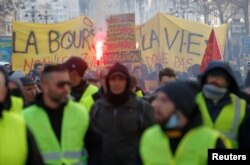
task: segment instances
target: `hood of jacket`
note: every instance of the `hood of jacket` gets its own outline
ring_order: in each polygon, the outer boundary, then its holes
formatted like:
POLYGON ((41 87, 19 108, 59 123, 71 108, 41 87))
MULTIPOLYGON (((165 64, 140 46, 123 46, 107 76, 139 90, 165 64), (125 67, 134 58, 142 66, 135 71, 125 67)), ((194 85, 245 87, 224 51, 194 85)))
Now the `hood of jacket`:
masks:
POLYGON ((205 71, 199 75, 200 82, 202 86, 205 84, 206 80, 207 77, 210 72, 216 69, 220 69, 224 71, 226 71, 225 72, 229 78, 229 86, 228 88, 229 92, 233 93, 237 95, 240 91, 239 87, 236 80, 234 76, 234 74, 231 68, 228 63, 220 61, 213 61, 209 63, 205 71))

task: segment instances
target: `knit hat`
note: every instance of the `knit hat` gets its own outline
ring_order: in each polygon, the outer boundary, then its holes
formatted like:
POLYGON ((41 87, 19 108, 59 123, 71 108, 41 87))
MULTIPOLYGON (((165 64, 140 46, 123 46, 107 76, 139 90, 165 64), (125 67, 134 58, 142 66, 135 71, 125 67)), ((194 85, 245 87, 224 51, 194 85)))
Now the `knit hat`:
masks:
MULTIPOLYGON (((119 76, 120 76, 126 79, 130 80, 130 75, 128 70, 127 67, 119 63, 114 64, 109 70, 109 74, 108 72, 107 79, 109 79, 110 77, 119 76)), ((129 81, 128 83, 130 83, 129 81)))
POLYGON ((35 85, 35 83, 30 77, 26 76, 22 77, 21 76, 20 80, 23 86, 28 86, 35 85))
POLYGON ((114 104, 120 104, 125 101, 129 98, 129 94, 131 93, 130 86, 130 77, 128 69, 123 65, 119 63, 116 63, 110 68, 105 80, 106 82, 105 81, 107 88, 107 96, 111 103, 114 104), (110 89, 110 85, 109 82, 110 78, 114 77, 115 76, 120 76, 126 79, 126 86, 125 90, 122 94, 116 95, 112 93, 110 89))
POLYGON ((63 65, 62 63, 63 67, 64 67, 70 71, 74 71, 74 70, 82 77, 87 69, 88 67, 87 63, 82 59, 83 58, 72 56, 74 57, 69 58, 63 65))
POLYGON ((195 97, 197 92, 193 89, 189 83, 182 81, 176 81, 172 82, 169 82, 169 83, 162 86, 156 91, 158 92, 162 92, 166 94, 174 104, 177 110, 181 111, 187 118, 189 118, 193 115, 195 108, 195 97))

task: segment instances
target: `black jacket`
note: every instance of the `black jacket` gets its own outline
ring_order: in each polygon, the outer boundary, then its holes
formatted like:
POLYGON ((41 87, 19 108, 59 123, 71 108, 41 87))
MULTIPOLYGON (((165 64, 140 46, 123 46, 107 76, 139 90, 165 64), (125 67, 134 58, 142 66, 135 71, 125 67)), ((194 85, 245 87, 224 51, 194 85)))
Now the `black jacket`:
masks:
POLYGON ((103 97, 104 97, 105 94, 104 91, 103 87, 100 87, 98 91, 90 96, 93 98, 94 102, 95 102, 99 99, 103 97))
POLYGON ((74 100, 78 102, 78 100, 79 102, 81 98, 88 86, 89 85, 86 81, 82 80, 81 81, 76 87, 72 87, 71 89, 71 93, 70 94, 74 99, 74 100))
POLYGON ((250 70, 248 70, 246 80, 245 78, 245 83, 244 84, 246 88, 249 87, 250 87, 250 70))
POLYGON ((32 134, 29 130, 28 128, 27 131, 27 136, 28 150, 28 154, 26 162, 26 165, 43 165, 44 163, 41 155, 39 151, 38 147, 34 138, 32 134))
POLYGON ((127 102, 118 107, 116 107, 109 103, 106 98, 102 98, 97 101, 94 105, 91 110, 91 119, 90 128, 88 132, 87 137, 86 146, 89 153, 89 164, 108 165, 127 165, 130 161, 133 155, 137 152, 139 145, 139 140, 143 130, 153 124, 153 110, 151 106, 147 102, 143 101, 142 102, 144 106, 144 111, 140 111, 138 105, 139 100, 132 94, 127 102))

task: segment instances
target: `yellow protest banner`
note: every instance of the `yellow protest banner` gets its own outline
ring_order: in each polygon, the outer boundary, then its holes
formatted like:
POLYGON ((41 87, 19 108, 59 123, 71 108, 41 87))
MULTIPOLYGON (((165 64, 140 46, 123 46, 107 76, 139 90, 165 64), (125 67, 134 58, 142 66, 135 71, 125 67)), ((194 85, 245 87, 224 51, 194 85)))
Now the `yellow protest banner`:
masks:
POLYGON ((94 35, 93 23, 90 18, 82 16, 71 20, 55 24, 41 24, 31 23, 13 22, 13 47, 12 64, 14 70, 21 70, 27 73, 32 69, 35 63, 50 64, 54 64, 61 63, 65 61, 71 56, 79 56, 86 60, 90 68, 94 68, 95 54, 94 45, 93 41, 94 35))
MULTIPOLYGON (((206 43, 209 37, 212 27, 198 22, 189 21, 171 16, 165 14, 159 13, 143 25, 137 27, 136 29, 137 41, 139 45, 139 50, 141 50, 142 57, 145 63, 150 69, 154 68, 155 63, 159 63, 166 67, 170 67, 176 70, 182 72, 187 70, 187 68, 195 64, 200 64, 206 47, 206 43)), ((214 28, 220 49, 222 54, 224 49, 227 33, 227 25, 221 25, 221 26, 214 28)))

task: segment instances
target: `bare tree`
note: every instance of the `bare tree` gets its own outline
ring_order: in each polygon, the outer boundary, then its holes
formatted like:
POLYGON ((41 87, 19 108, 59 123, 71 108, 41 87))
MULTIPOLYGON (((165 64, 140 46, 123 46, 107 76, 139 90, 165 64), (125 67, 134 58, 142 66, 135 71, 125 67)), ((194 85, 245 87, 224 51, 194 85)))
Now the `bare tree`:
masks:
POLYGON ((242 8, 243 13, 244 23, 244 29, 246 34, 249 35, 249 0, 230 0, 230 2, 236 6, 238 6, 241 10, 242 8))
POLYGON ((218 17, 219 17, 221 23, 227 23, 229 19, 232 19, 238 12, 242 10, 243 11, 244 25, 245 33, 248 34, 249 34, 249 12, 248 8, 249 4, 249 0, 194 0, 193 2, 197 3, 200 7, 200 13, 204 13, 205 23, 208 23, 208 15, 214 15, 218 17))

